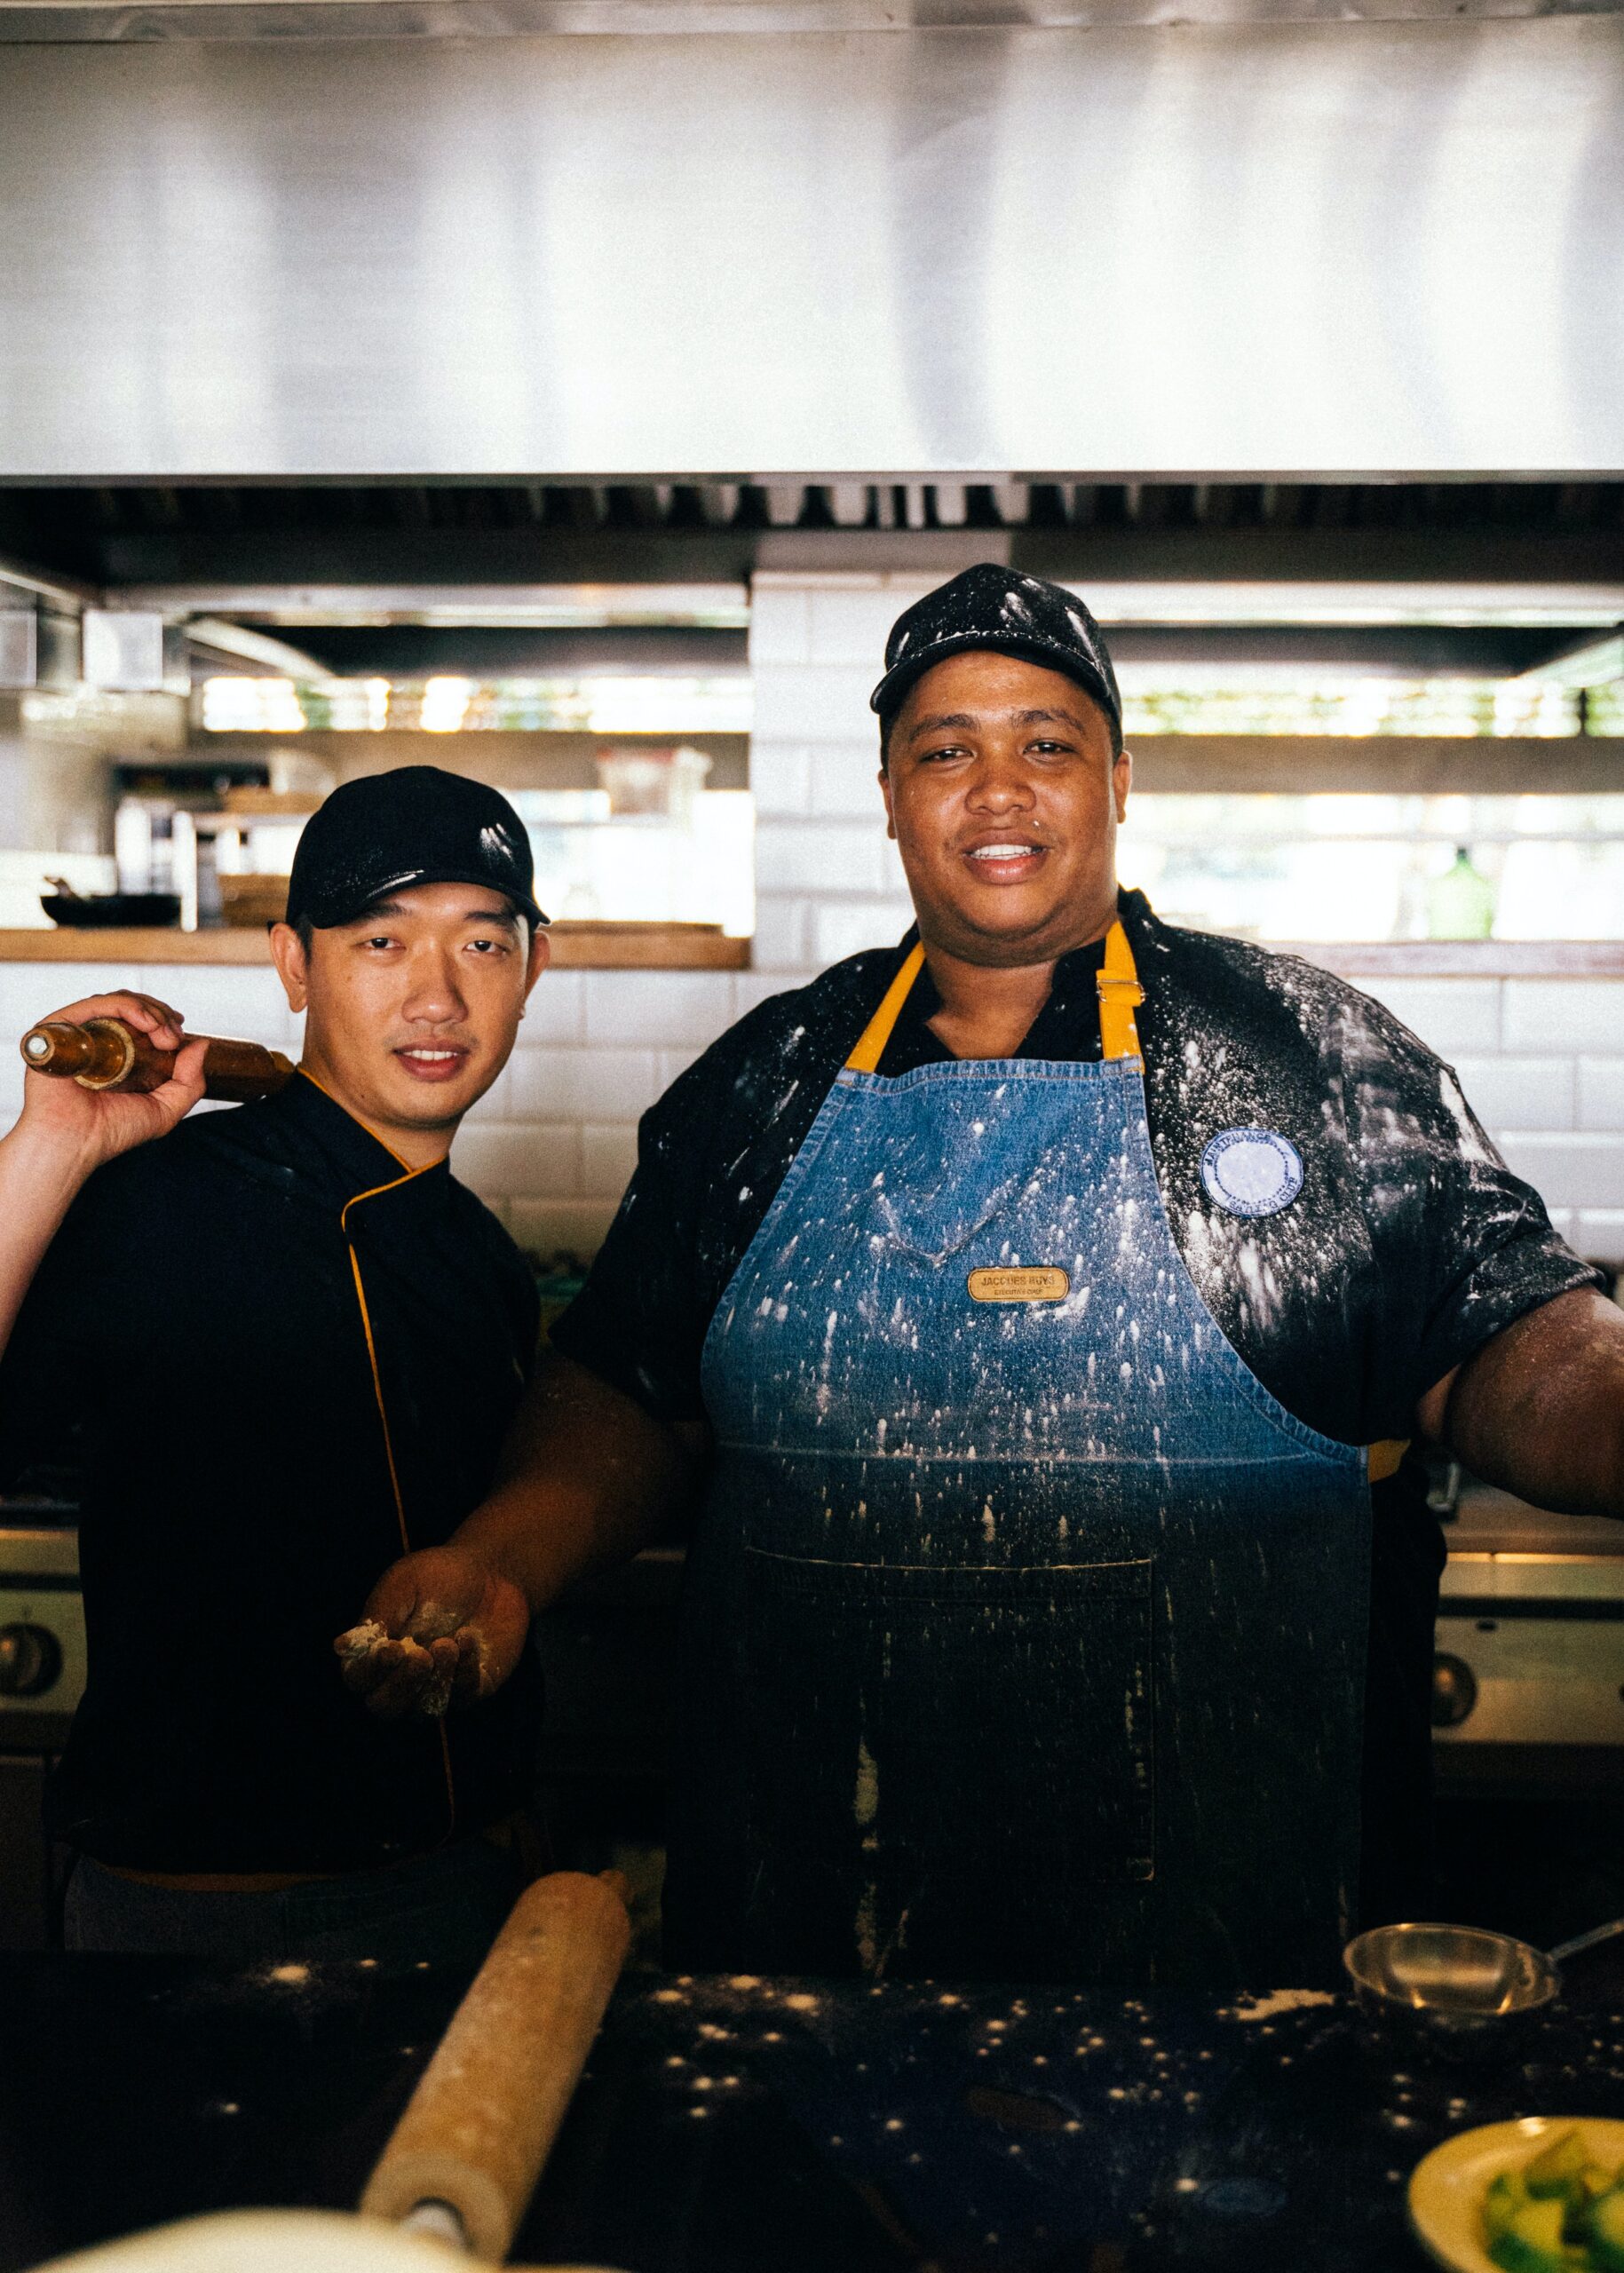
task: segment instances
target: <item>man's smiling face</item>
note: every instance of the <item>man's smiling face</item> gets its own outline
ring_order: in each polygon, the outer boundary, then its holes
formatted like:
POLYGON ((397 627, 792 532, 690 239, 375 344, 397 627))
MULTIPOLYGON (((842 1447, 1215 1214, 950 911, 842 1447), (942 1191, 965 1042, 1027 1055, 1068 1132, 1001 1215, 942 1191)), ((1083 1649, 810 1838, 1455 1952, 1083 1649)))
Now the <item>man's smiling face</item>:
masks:
POLYGON ((988 650, 972 650, 935 665, 915 684, 893 721, 881 786, 925 942, 971 962, 1010 966, 1050 961, 1105 931, 1115 907, 1115 827, 1124 814, 1132 763, 1125 751, 1113 759, 1111 722, 1083 689, 1066 675, 988 650))
POLYGON ((309 1010, 304 1060, 313 1074, 362 1121, 381 1130, 448 1133, 496 1078, 511 1050, 527 996, 548 958, 545 933, 534 935, 501 892, 466 884, 439 883, 400 890, 349 923, 313 931, 308 951, 287 925, 276 927, 272 944, 294 1008, 309 1010))

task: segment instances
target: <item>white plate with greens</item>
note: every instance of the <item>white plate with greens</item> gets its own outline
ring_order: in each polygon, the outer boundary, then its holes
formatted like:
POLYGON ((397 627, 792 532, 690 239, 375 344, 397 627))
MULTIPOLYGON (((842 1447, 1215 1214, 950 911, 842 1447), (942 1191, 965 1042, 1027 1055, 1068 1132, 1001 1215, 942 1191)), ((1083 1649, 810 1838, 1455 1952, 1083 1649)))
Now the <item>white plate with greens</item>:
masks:
POLYGON ((1450 2273, 1624 2273, 1624 2119, 1539 2116, 1479 2126, 1455 2135, 1431 2151, 1413 2171, 1407 2196, 1411 2227, 1425 2250, 1450 2273))

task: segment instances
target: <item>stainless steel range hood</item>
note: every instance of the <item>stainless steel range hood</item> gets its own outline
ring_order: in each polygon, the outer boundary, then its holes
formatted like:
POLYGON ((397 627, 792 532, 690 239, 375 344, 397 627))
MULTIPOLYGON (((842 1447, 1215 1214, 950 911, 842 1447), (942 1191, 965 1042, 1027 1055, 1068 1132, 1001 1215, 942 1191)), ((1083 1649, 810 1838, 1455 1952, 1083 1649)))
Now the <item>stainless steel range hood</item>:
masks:
POLYGON ((0 479, 728 474, 1596 474, 1624 460, 1624 17, 1507 20, 1243 24, 800 36, 14 44, 0 49, 0 479))

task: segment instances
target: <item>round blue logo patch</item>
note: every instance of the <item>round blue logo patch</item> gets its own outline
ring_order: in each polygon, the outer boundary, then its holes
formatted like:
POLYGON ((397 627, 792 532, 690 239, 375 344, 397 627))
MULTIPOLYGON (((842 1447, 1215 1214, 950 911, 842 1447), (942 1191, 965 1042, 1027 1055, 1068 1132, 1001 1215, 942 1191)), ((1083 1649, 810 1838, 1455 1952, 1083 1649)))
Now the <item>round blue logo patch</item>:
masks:
POLYGON ((1295 1146, 1279 1132, 1254 1128, 1238 1128, 1222 1131, 1207 1145, 1200 1162, 1201 1183, 1209 1198, 1226 1211, 1241 1217, 1263 1217, 1279 1212, 1295 1200, 1304 1183, 1302 1159, 1295 1146))

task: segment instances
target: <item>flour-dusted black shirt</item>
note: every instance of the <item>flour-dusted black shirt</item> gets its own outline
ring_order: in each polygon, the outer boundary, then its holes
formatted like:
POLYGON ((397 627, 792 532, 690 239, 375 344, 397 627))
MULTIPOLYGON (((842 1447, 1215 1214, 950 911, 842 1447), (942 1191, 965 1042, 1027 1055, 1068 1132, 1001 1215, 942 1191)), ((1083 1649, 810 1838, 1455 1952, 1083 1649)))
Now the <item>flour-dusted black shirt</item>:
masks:
MULTIPOLYGON (((1249 945, 1161 924, 1139 892, 1126 892, 1121 908, 1146 997, 1138 1012, 1153 1152, 1175 1240, 1203 1299, 1248 1366, 1291 1414, 1327 1437, 1355 1445, 1409 1436, 1417 1401, 1437 1381, 1522 1313, 1596 1277, 1557 1238, 1535 1192, 1509 1172, 1466 1105, 1451 1071, 1382 1008, 1321 968, 1249 945), (1290 1138, 1304 1166, 1302 1192, 1277 1216, 1248 1219, 1226 1213, 1203 1189, 1200 1159, 1211 1137, 1232 1128, 1265 1128, 1290 1138)), ((766 1002, 720 1039, 644 1117, 637 1173, 582 1295, 551 1332, 554 1345, 668 1421, 701 1418, 700 1356, 711 1317, 829 1088, 905 954, 907 941, 838 964, 807 986, 766 1002)), ((1424 1898, 1432 1632, 1443 1541, 1415 1460, 1374 1493, 1375 1534, 1365 1798, 1367 1916, 1396 1914, 1424 1898)), ((1062 959, 1050 996, 1018 1053, 1026 1058, 1098 1057, 1097 946, 1062 959)), ((887 1076, 949 1056, 926 1024, 936 1001, 922 974, 878 1070, 887 1076)))
MULTIPOLYGON (((341 1217, 347 1202, 410 1543, 440 1544, 483 1495, 533 1359, 538 1311, 531 1276, 501 1226, 442 1163, 407 1180, 398 1160, 311 1082, 300 1077, 276 1098, 203 1116, 103 1168, 86 1184, 38 1273, 0 1369, 0 1484, 80 1425, 87 1459, 80 1525, 90 1681, 49 1801, 56 1832, 101 1860, 158 1871, 337 1870, 429 1849, 448 1833, 450 1812, 440 1724, 377 1723, 343 1687, 331 1646, 402 1546, 368 1342, 341 1217)), ((457 1828, 468 1831, 511 1810, 527 1791, 539 1702, 529 1664, 506 1691, 445 1721, 457 1828)))

